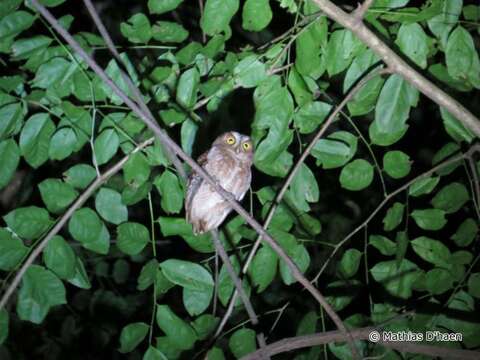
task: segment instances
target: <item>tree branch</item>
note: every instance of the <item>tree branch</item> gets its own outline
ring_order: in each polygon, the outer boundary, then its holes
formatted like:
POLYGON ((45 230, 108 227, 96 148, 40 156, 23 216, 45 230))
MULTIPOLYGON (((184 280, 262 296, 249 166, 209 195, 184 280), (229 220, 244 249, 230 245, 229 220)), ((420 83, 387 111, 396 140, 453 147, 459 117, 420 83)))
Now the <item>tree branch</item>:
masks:
POLYGON ((7 288, 0 301, 0 310, 3 309, 16 288, 19 284, 23 276, 29 267, 41 253, 46 246, 49 240, 55 236, 67 222, 76 210, 81 207, 92 194, 113 175, 122 169, 122 168, 131 155, 139 151, 154 142, 154 138, 150 138, 139 145, 130 153, 92 182, 89 187, 85 190, 69 208, 55 225, 41 241, 38 245, 27 258, 20 269, 16 274, 14 278, 7 288))
POLYGON ((375 0, 364 0, 364 2, 360 5, 357 8, 353 13, 353 15, 355 18, 357 23, 361 23, 362 22, 365 15, 368 11, 368 10, 372 5, 374 1, 375 0))
POLYGON ((68 31, 66 31, 46 8, 39 4, 38 0, 31 0, 32 4, 37 10, 64 39, 86 62, 92 69, 113 91, 117 95, 121 98, 124 103, 138 115, 160 140, 163 145, 171 149, 181 158, 191 166, 194 171, 228 202, 231 207, 258 233, 262 236, 264 240, 277 254, 285 263, 291 272, 293 277, 322 305, 327 313, 340 331, 342 331, 349 340, 349 344, 354 358, 358 358, 358 353, 350 336, 345 326, 339 317, 319 291, 308 280, 301 272, 297 266, 284 250, 263 228, 235 199, 232 194, 223 189, 213 178, 175 143, 158 124, 146 116, 131 99, 129 99, 105 73, 98 65, 79 45, 73 38, 68 31))
MULTIPOLYGON (((267 345, 264 349, 260 349, 241 358, 241 360, 259 360, 266 353, 271 356, 298 349, 332 343, 344 341, 343 334, 338 331, 330 331, 316 334, 287 338, 283 339, 274 343, 267 345)), ((378 343, 386 347, 398 350, 402 353, 409 353, 429 355, 433 357, 438 356, 442 358, 465 360, 473 360, 480 358, 480 352, 469 350, 450 349, 443 346, 428 345, 420 343, 404 341, 396 342, 385 342, 381 340, 378 343)), ((350 332, 352 336, 355 340, 369 340, 369 334, 375 331, 381 332, 381 328, 370 327, 355 329, 350 332)))
POLYGON ((328 0, 313 0, 326 15, 353 33, 365 44, 381 58, 393 72, 399 74, 421 92, 439 105, 445 108, 467 128, 471 130, 477 137, 480 137, 480 120, 461 104, 413 68, 404 60, 392 50, 372 31, 362 22, 357 22, 355 16, 347 13, 337 6, 328 0))
MULTIPOLYGON (((321 127, 302 154, 291 171, 285 182, 275 198, 273 203, 270 208, 263 226, 264 229, 267 229, 279 204, 280 204, 287 190, 301 166, 310 153, 317 142, 324 134, 328 128, 333 122, 338 114, 355 95, 368 81, 377 76, 388 73, 389 69, 379 68, 381 69, 375 69, 362 79, 353 87, 342 101, 330 115, 326 121, 321 127)), ((234 292, 227 309, 217 329, 215 336, 218 336, 223 329, 234 308, 238 293, 234 292)), ((258 236, 253 246, 242 269, 242 273, 246 274, 253 258, 261 243, 261 236, 258 236)))
MULTIPOLYGON (((218 232, 215 228, 211 233, 213 240, 214 245, 217 252, 222 260, 229 275, 234 285, 235 289, 240 295, 240 297, 244 305, 251 322, 255 326, 259 324, 258 318, 248 297, 243 288, 242 283, 240 279, 236 273, 225 249, 219 238, 218 232)), ((265 348, 266 345, 264 335, 263 333, 257 333, 257 340, 261 349, 265 348)))
POLYGON ((318 281, 318 279, 325 270, 331 260, 339 249, 351 238, 371 221, 380 210, 394 197, 409 187, 415 182, 431 175, 435 172, 445 167, 462 160, 471 158, 474 152, 480 152, 480 144, 475 144, 467 152, 451 158, 439 164, 427 171, 411 180, 386 196, 383 200, 368 217, 342 240, 337 244, 327 260, 312 281, 314 283, 318 281))
MULTIPOLYGON (((90 0, 83 0, 84 4, 107 46, 110 52, 118 63, 120 72, 127 85, 134 95, 136 104, 140 107, 146 117, 150 118, 150 121, 155 122, 153 115, 143 99, 143 97, 139 90, 135 85, 128 74, 125 63, 118 52, 109 34, 99 16, 95 8, 90 0)), ((165 152, 168 158, 173 164, 180 175, 184 180, 187 178, 185 170, 177 157, 170 148, 167 148, 165 152)))

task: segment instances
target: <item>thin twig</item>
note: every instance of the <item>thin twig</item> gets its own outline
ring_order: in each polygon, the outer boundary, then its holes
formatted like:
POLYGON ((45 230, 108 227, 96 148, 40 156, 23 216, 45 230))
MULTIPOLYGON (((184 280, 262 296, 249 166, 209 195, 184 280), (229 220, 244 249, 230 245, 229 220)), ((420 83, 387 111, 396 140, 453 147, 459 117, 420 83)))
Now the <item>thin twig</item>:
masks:
MULTIPOLYGON (((373 71, 366 76, 356 84, 342 101, 331 114, 304 151, 292 170, 276 197, 268 213, 265 221, 263 227, 267 229, 271 221, 278 206, 281 202, 289 186, 293 180, 297 172, 314 147, 317 142, 323 135, 331 124, 335 119, 337 115, 364 85, 370 80, 376 76, 388 73, 388 69, 379 68, 373 71)), ((221 332, 233 310, 238 294, 234 292, 229 304, 216 332, 216 337, 221 332)), ((261 236, 259 236, 247 257, 247 259, 242 269, 242 273, 246 274, 256 252, 261 242, 261 236)))
POLYGON ((328 0, 313 0, 326 15, 353 33, 361 41, 382 59, 393 72, 400 75, 417 89, 436 103, 447 110, 466 127, 472 131, 478 137, 480 137, 480 120, 461 104, 417 71, 398 55, 389 47, 371 30, 362 22, 358 23, 353 15, 347 13, 337 6, 328 0))
MULTIPOLYGON (((31 0, 32 4, 35 8, 51 25, 104 82, 107 85, 112 89, 115 94, 119 96, 121 100, 125 102, 154 133, 165 147, 169 147, 173 151, 180 157, 219 194, 223 197, 236 212, 254 229, 285 263, 291 272, 294 279, 310 292, 313 297, 323 306, 339 330, 347 337, 354 359, 359 357, 352 339, 340 318, 329 304, 321 293, 312 285, 285 251, 263 228, 255 219, 251 217, 235 199, 233 195, 224 189, 200 166, 177 145, 159 126, 144 114, 132 100, 121 91, 118 87, 106 74, 90 56, 85 52, 68 31, 64 29, 48 10, 36 0, 31 0)), ((22 267, 25 271, 27 267, 22 267)))
POLYGON ((83 193, 76 200, 48 233, 39 243, 37 247, 32 252, 25 261, 20 269, 17 273, 0 300, 0 310, 4 308, 7 302, 18 285, 28 268, 42 252, 49 240, 55 236, 66 223, 76 210, 81 207, 94 192, 113 175, 121 169, 127 161, 131 155, 139 151, 152 143, 155 139, 151 138, 142 143, 99 177, 97 177, 83 193))
POLYGON ((358 23, 362 22, 365 16, 369 9, 372 5, 374 1, 375 0, 364 0, 364 2, 360 5, 359 3, 359 5, 355 11, 353 13, 354 18, 355 18, 358 23))
MULTIPOLYGON (((226 251, 224 247, 219 238, 218 231, 215 229, 211 231, 214 246, 216 251, 222 260, 222 261, 229 276, 233 283, 236 290, 240 295, 240 297, 244 305, 251 322, 254 326, 258 325, 258 318, 255 312, 248 296, 244 290, 241 281, 239 277, 235 271, 226 251)), ((266 345, 263 333, 257 333, 257 338, 260 348, 264 348, 266 345)))

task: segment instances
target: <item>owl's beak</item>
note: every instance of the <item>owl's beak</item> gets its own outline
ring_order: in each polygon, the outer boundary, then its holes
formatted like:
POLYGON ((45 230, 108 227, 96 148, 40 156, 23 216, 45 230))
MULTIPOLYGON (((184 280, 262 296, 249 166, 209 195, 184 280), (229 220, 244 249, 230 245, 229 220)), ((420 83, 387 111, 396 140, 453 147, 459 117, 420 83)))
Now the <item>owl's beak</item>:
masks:
POLYGON ((235 147, 235 151, 238 155, 239 154, 241 150, 240 146, 236 146, 238 147, 235 147))

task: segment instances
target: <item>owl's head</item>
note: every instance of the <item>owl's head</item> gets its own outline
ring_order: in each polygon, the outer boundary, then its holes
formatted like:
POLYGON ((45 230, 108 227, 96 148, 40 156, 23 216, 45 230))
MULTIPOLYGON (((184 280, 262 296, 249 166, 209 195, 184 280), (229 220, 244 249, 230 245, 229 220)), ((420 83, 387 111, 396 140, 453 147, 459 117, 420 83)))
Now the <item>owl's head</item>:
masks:
POLYGON ((230 131, 225 133, 221 135, 214 141, 213 145, 221 147, 230 151, 234 152, 236 157, 242 159, 251 161, 253 158, 253 144, 250 137, 239 133, 234 131, 230 131))

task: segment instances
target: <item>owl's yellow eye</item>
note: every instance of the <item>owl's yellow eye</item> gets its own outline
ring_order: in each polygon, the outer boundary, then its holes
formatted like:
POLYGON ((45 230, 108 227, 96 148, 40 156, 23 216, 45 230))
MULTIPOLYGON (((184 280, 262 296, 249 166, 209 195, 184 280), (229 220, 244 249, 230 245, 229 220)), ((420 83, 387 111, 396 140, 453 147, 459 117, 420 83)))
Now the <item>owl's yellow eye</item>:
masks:
POLYGON ((251 148, 251 144, 248 142, 246 142, 242 144, 243 149, 246 151, 250 150, 251 148))
POLYGON ((232 145, 235 144, 236 141, 234 137, 232 136, 230 136, 226 138, 226 142, 228 145, 232 145))

